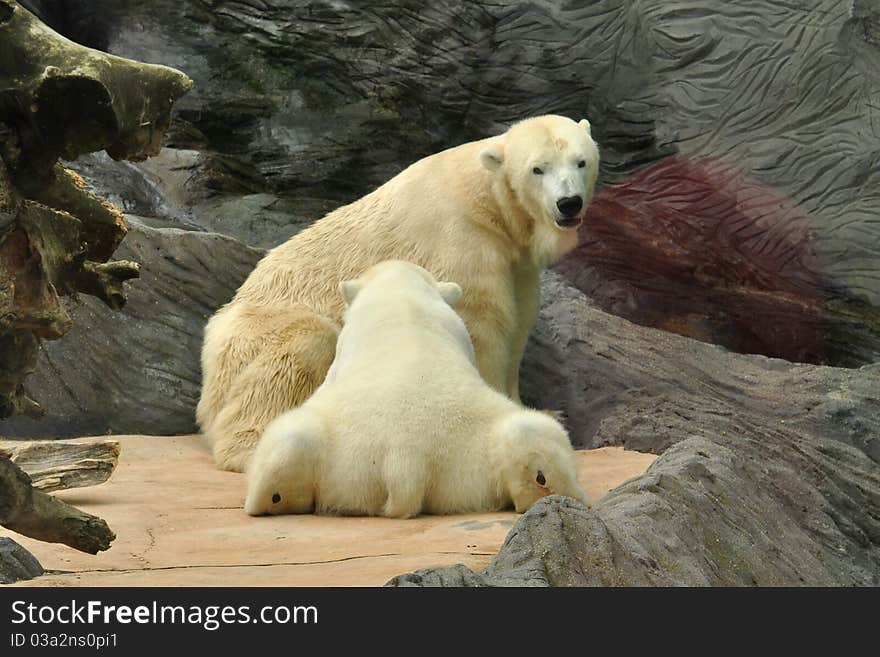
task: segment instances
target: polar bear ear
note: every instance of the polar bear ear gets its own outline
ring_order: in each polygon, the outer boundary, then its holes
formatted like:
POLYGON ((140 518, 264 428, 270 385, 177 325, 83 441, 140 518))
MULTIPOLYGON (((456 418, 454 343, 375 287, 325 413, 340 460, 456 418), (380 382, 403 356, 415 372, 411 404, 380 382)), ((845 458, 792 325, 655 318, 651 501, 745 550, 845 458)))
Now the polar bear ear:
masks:
POLYGON ((480 156, 480 161, 485 168, 490 171, 497 171, 502 165, 504 158, 504 152, 503 143, 499 141, 492 144, 481 151, 480 156))
POLYGON ((587 119, 581 119, 578 124, 581 128, 585 129, 586 133, 591 136, 591 125, 587 119))
POLYGON ((362 283, 359 279, 341 281, 338 286, 338 290, 345 300, 347 304, 351 304, 364 285, 362 283))
POLYGON ((448 305, 453 306, 459 301, 462 295, 462 289, 457 283, 451 282, 439 282, 437 286, 441 296, 448 305))

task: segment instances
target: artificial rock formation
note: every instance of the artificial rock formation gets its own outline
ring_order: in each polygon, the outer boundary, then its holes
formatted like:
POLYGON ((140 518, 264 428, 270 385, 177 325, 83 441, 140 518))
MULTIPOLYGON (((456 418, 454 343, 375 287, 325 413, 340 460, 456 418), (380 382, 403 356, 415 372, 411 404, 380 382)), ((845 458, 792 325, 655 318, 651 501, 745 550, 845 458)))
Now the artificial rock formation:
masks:
POLYGON ((543 282, 544 306, 524 361, 522 396, 533 405, 562 411, 576 446, 620 445, 662 454, 649 473, 614 493, 591 512, 551 498, 523 517, 495 562, 482 574, 460 568, 402 577, 397 583, 877 584, 878 377, 880 281, 877 102, 880 85, 880 12, 872 0, 783 3, 707 0, 682 7, 662 0, 550 3, 481 1, 424 3, 249 1, 235 3, 31 0, 27 3, 55 28, 81 43, 127 57, 171 64, 197 80, 169 130, 169 147, 151 161, 119 165, 100 153, 74 163, 89 186, 143 218, 119 252, 146 265, 143 282, 120 315, 124 330, 109 331, 106 307, 87 299, 71 316, 84 330, 45 347, 33 378, 52 402, 43 425, 21 417, 4 426, 10 434, 55 436, 61 433, 190 431, 199 382, 198 355, 202 325, 230 296, 265 249, 279 243, 327 211, 366 193, 418 158, 448 146, 492 134, 518 118, 549 111, 590 118, 602 153, 602 192, 581 232, 583 246, 543 282), (848 369, 799 364, 730 350, 853 367, 848 369))
MULTIPOLYGON (((873 96, 880 91, 880 16, 873 2, 824 0, 814 6, 707 0, 683 13, 663 2, 535 3, 359 3, 357 10, 340 3, 250 2, 217 5, 159 0, 148 5, 131 0, 46 2, 31 0, 25 3, 56 29, 80 43, 127 57, 176 65, 197 81, 194 90, 179 101, 162 153, 144 162, 115 162, 104 153, 87 155, 72 163, 90 186, 148 224, 144 238, 178 254, 170 259, 143 242, 137 258, 180 290, 153 293, 147 281, 124 312, 133 319, 114 336, 101 309, 90 302, 71 310, 75 322, 88 322, 95 335, 46 345, 35 365, 34 383, 53 408, 42 424, 23 417, 0 425, 9 435, 50 437, 103 431, 172 433, 191 432, 200 376, 196 352, 204 322, 234 291, 258 256, 244 245, 265 249, 279 243, 334 207, 364 195, 414 160, 442 148, 497 132, 517 118, 547 111, 590 117, 602 154, 602 191, 581 230, 582 247, 558 267, 565 279, 614 315, 747 353, 849 366, 873 362, 880 352, 878 198, 869 192, 880 184, 873 96), (220 232, 244 243, 219 242, 197 230, 220 232), (84 356, 90 375, 79 382, 72 374, 84 356), (131 368, 119 363, 125 349, 134 350, 131 368), (113 369, 113 377, 99 378, 101 367, 113 369)), ((577 405, 589 405, 592 391, 581 391, 577 405)))
POLYGON ((828 263, 822 255, 823 241, 819 238, 815 218, 787 195, 747 175, 739 166, 711 160, 671 157, 624 178, 599 194, 580 229, 580 246, 560 263, 556 270, 606 310, 640 324, 655 327, 724 346, 740 353, 757 353, 793 361, 854 366, 880 359, 877 339, 880 329, 880 311, 828 274, 828 263))
POLYGON ((618 445, 661 454, 645 474, 615 489, 590 511, 565 497, 546 498, 522 516, 488 569, 477 574, 461 566, 420 571, 393 579, 396 586, 605 585, 880 585, 880 363, 856 369, 823 367, 730 353, 718 347, 636 325, 603 312, 553 274, 543 284, 556 300, 544 307, 540 325, 528 352, 531 387, 523 393, 539 406, 564 410, 572 436, 582 446, 618 445))
POLYGON ((30 579, 43 574, 44 570, 37 559, 15 541, 7 537, 0 537, 0 584, 9 584, 19 580, 30 579))
POLYGON ((165 67, 137 63, 79 46, 58 35, 15 1, 1 0, 0 5, 0 419, 19 414, 38 418, 45 410, 25 393, 23 380, 35 367, 40 341, 61 338, 74 325, 61 297, 85 293, 99 298, 113 310, 125 305, 124 282, 139 275, 138 263, 109 260, 127 232, 121 210, 87 190, 81 177, 58 163, 59 157, 69 161, 84 153, 104 149, 114 159, 140 160, 159 151, 162 134, 169 124, 171 104, 190 87, 191 81, 178 71, 165 67))
POLYGON ((880 10, 874 0, 818 0, 810 3, 705 0, 682 7, 662 0, 549 3, 468 1, 423 3, 266 1, 223 3, 66 0, 64 4, 31 0, 47 21, 72 38, 115 54, 176 65, 197 80, 196 89, 182 101, 169 133, 169 149, 158 159, 120 172, 94 157, 79 170, 91 183, 134 213, 228 234, 258 248, 273 246, 334 207, 364 195, 414 160, 446 147, 499 132, 512 121, 550 111, 590 119, 603 156, 601 180, 606 190, 581 232, 585 246, 563 269, 567 277, 611 312, 635 321, 746 352, 846 367, 872 362, 880 356, 879 199, 872 192, 880 183, 877 95, 880 91, 880 10))

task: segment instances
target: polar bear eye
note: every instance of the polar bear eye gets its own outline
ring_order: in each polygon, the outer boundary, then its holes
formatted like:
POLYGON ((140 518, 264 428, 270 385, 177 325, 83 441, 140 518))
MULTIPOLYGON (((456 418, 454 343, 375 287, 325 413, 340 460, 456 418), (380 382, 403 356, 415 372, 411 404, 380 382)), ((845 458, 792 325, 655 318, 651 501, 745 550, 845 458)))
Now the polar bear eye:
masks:
POLYGON ((580 160, 578 163, 578 168, 583 168, 587 165, 586 164, 585 160, 580 160))
POLYGON ((272 495, 272 503, 275 504, 279 503, 281 501, 281 497, 280 494, 276 493, 272 495))
POLYGON ((538 470, 537 473, 536 478, 536 482, 539 486, 543 486, 542 487, 546 485, 546 479, 542 471, 538 470))
POLYGON ((532 172, 536 175, 541 175, 545 172, 539 167, 534 167, 532 170, 532 172))

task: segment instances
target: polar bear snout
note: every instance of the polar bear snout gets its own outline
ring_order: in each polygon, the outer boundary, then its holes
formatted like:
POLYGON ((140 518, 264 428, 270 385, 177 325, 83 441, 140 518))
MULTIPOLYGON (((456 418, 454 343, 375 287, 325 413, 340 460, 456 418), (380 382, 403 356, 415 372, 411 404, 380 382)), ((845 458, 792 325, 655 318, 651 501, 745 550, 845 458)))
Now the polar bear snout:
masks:
POLYGON ((556 205, 560 215, 556 220, 557 225, 566 228, 574 227, 580 223, 581 219, 580 213, 584 206, 583 199, 580 195, 562 197, 558 200, 556 205))
POLYGON ((560 198, 557 202, 557 207, 564 217, 571 218, 575 217, 579 213, 583 206, 583 200, 581 196, 577 195, 560 198))

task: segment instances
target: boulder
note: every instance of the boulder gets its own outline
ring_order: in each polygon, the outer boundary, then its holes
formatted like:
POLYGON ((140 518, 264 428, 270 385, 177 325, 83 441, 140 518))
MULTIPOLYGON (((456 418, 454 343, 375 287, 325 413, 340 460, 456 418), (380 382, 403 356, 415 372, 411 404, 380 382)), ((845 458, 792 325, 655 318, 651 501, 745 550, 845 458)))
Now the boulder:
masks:
POLYGON ((548 497, 522 516, 491 564, 479 574, 460 567, 423 570, 397 577, 389 583, 396 586, 657 585, 878 586, 880 574, 880 364, 848 369, 797 364, 756 356, 741 355, 675 335, 644 328, 604 313, 551 274, 544 284, 555 291, 555 300, 542 310, 542 321, 528 352, 529 396, 537 405, 563 410, 578 446, 616 445, 662 454, 643 475, 620 486, 590 510, 565 497, 548 497))
POLYGON ((880 471, 875 460, 842 442, 803 435, 798 432, 742 423, 737 433, 719 433, 711 438, 691 437, 670 448, 640 477, 622 485, 589 510, 569 498, 548 496, 520 518, 492 563, 480 574, 461 567, 426 569, 394 578, 389 585, 404 586, 875 586, 880 585, 880 471))
POLYGON ((28 580, 43 574, 43 568, 35 557, 11 538, 0 536, 0 584, 10 584, 22 580, 28 580))
POLYGON ((880 388, 877 384, 880 363, 851 369, 808 365, 754 355, 737 354, 726 349, 667 332, 643 327, 600 310, 596 304, 553 272, 547 272, 542 279, 543 306, 525 353, 521 374, 523 399, 535 407, 562 411, 576 447, 615 445, 658 454, 689 434, 712 435, 713 431, 735 427, 741 414, 772 426, 782 426, 837 438, 870 455, 873 460, 880 460, 880 388))

